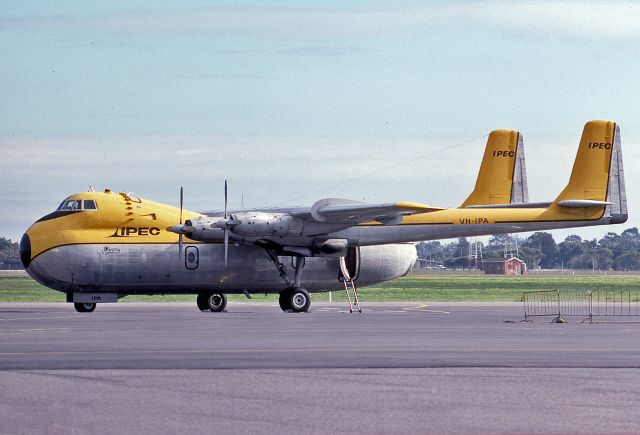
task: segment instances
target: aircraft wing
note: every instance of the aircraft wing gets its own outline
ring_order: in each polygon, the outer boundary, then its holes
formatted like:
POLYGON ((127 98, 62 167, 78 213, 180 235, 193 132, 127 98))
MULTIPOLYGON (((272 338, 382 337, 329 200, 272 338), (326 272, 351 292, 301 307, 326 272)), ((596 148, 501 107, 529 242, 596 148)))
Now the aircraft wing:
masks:
POLYGON ((395 225, 401 222, 403 216, 426 213, 444 209, 423 204, 411 202, 404 202, 373 204, 364 203, 356 201, 334 198, 329 198, 318 201, 311 207, 310 212, 311 217, 318 222, 329 223, 349 223, 354 224, 373 221, 388 225, 395 225))

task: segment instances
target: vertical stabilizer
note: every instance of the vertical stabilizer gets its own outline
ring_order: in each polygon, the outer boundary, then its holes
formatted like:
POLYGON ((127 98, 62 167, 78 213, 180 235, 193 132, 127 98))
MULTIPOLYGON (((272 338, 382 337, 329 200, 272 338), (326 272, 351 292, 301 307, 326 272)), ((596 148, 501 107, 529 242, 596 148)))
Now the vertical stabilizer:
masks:
POLYGON ((627 220, 627 205, 621 144, 619 127, 614 121, 607 121, 597 120, 587 122, 585 125, 569 182, 553 203, 559 206, 573 208, 583 208, 602 207, 604 211, 602 218, 607 220, 611 223, 621 223, 627 220))
POLYGON ((528 195, 524 148, 522 136, 519 132, 512 130, 495 130, 490 133, 476 182, 474 190, 460 207, 521 203, 528 203, 528 195))

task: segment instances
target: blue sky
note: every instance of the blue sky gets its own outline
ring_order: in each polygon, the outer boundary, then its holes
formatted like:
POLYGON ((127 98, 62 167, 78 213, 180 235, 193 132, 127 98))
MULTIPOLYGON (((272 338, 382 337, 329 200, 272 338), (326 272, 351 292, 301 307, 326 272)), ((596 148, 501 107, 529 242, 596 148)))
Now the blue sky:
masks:
POLYGON ((556 232, 556 239, 574 231, 586 238, 639 225, 637 193, 640 189, 640 99, 640 6, 633 2, 585 2, 557 1, 521 2, 269 2, 158 2, 5 1, 0 15, 0 195, 0 233, 16 240, 32 221, 52 210, 66 195, 92 187, 131 191, 145 198, 177 204, 179 186, 185 186, 187 207, 196 210, 222 208, 223 179, 229 179, 232 206, 239 206, 242 195, 246 206, 309 205, 319 198, 335 196, 372 201, 412 200, 439 206, 458 206, 472 189, 487 133, 495 128, 516 128, 524 134, 531 200, 551 200, 566 184, 583 124, 590 119, 615 119, 621 126, 631 217, 625 226, 556 232))

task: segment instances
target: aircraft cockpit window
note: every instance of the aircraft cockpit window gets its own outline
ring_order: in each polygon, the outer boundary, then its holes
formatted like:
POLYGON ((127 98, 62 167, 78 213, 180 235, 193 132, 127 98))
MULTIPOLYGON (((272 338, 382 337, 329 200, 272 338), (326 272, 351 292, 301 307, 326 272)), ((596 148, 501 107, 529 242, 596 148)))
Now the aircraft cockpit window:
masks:
POLYGON ((64 200, 57 209, 57 211, 71 211, 92 210, 97 210, 96 202, 93 200, 64 200))
POLYGON ((58 208, 59 211, 71 211, 80 210, 81 208, 81 201, 79 200, 66 200, 62 202, 58 208))

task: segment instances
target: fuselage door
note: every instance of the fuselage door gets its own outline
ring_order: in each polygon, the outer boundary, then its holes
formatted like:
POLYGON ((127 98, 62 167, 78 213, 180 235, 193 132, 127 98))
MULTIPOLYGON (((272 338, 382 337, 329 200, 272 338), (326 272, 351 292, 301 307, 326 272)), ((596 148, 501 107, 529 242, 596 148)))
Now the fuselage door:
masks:
POLYGON ((199 265, 199 249, 195 246, 185 246, 185 267, 188 269, 197 269, 199 265))
MULTIPOLYGON (((345 262, 347 270, 351 277, 352 281, 356 281, 359 275, 360 267, 360 246, 347 247, 347 253, 345 257, 345 262)), ((339 267, 339 280, 343 282, 344 277, 339 267)))

